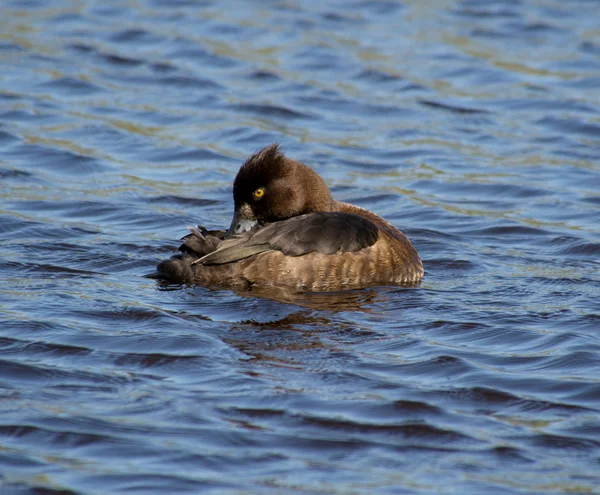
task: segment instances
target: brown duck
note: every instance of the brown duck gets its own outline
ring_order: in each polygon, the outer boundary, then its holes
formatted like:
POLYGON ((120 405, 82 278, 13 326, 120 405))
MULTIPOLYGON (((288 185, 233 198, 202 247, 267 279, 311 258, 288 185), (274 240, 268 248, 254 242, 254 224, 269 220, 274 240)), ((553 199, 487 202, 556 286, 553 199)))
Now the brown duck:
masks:
POLYGON ((190 228, 191 233, 184 238, 178 254, 159 264, 157 276, 174 282, 236 288, 275 287, 297 291, 336 291, 378 285, 415 284, 423 278, 423 266, 418 253, 405 235, 375 213, 351 204, 333 200, 325 181, 308 166, 289 158, 274 144, 255 153, 240 168, 233 185, 235 211, 229 231, 208 231, 203 228, 190 228))

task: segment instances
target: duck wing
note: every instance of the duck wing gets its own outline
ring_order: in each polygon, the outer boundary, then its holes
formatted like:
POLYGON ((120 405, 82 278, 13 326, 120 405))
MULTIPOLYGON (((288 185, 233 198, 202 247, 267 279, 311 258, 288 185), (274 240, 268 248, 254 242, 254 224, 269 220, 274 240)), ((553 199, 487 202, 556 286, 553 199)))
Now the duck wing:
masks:
POLYGON ((214 251, 204 256, 195 262, 207 265, 223 264, 238 261, 266 251, 280 251, 287 256, 300 256, 313 252, 318 252, 330 255, 346 252, 353 252, 371 246, 377 241, 379 233, 378 227, 368 219, 354 214, 339 212, 318 212, 298 216, 278 222, 272 223, 255 231, 222 241, 214 251))

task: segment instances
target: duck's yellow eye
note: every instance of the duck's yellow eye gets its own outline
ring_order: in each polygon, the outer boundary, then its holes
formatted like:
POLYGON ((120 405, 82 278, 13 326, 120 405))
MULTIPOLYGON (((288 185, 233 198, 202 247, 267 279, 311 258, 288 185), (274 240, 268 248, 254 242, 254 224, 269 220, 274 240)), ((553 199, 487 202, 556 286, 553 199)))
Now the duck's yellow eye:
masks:
POLYGON ((263 197, 265 192, 263 188, 258 188, 253 192, 253 196, 255 199, 259 199, 263 197))

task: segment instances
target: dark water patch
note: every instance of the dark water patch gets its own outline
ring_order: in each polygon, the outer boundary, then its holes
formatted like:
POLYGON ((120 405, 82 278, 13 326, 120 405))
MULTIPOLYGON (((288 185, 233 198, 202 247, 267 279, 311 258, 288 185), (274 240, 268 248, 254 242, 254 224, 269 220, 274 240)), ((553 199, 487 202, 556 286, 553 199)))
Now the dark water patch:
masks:
POLYGON ((176 66, 168 62, 153 62, 155 63, 150 63, 149 66, 154 72, 163 74, 173 72, 179 70, 176 66))
POLYGON ((595 205, 596 205, 600 206, 600 196, 589 196, 587 197, 581 198, 581 201, 595 205))
POLYGON ((444 110, 454 113, 461 114, 476 114, 489 113, 489 111, 482 109, 470 108, 447 103, 443 103, 435 101, 429 100, 418 100, 421 104, 432 108, 444 110))
POLYGON ((427 326, 436 337, 450 336, 453 341, 459 342, 463 342, 465 338, 469 340, 474 339, 485 338, 485 336, 496 335, 499 333, 495 328, 483 323, 467 321, 458 321, 436 320, 429 323, 427 326))
POLYGON ((229 69, 240 65, 240 62, 230 57, 216 54, 201 48, 191 48, 190 44, 186 42, 182 42, 181 47, 165 55, 169 60, 194 62, 202 66, 223 69, 229 69))
MULTIPOLYGON (((307 71, 321 72, 334 71, 342 65, 342 61, 335 52, 335 51, 327 47, 322 47, 318 51, 310 46, 299 51, 295 56, 296 63, 294 65, 294 69, 301 71, 307 71)), ((347 60, 345 64, 349 64, 347 60)))
POLYGON ((173 355, 153 353, 154 354, 137 354, 129 352, 126 356, 119 357, 115 362, 116 365, 128 367, 133 366, 143 368, 166 368, 170 370, 184 369, 190 367, 200 366, 204 364, 202 359, 194 355, 173 355))
POLYGON ((589 439, 581 439, 570 437, 566 437, 558 435, 545 434, 535 435, 525 440, 533 446, 549 450, 558 449, 574 454, 580 453, 583 455, 588 455, 593 452, 596 452, 600 450, 600 442, 589 439))
POLYGON ((123 15, 123 10, 120 8, 111 6, 103 5, 101 6, 93 6, 87 11, 95 18, 100 18, 100 22, 102 22, 104 17, 117 17, 123 15))
POLYGON ((118 43, 136 44, 134 45, 144 44, 153 44, 161 42, 163 40, 154 34, 144 29, 138 28, 132 28, 128 29, 122 30, 110 35, 109 40, 118 43))
MULTIPOLYGON (((587 351, 571 352, 567 355, 544 359, 539 364, 531 368, 536 370, 555 371, 561 374, 566 374, 579 373, 596 370, 600 364, 600 357, 596 354, 587 351)), ((600 346, 596 346, 596 351, 600 351, 600 346)))
POLYGON ((0 89, 0 101, 14 102, 23 98, 20 94, 12 94, 5 92, 0 89))
MULTIPOLYGON (((557 380, 554 376, 550 375, 546 378, 532 373, 526 373, 522 375, 502 374, 496 374, 494 386, 501 390, 512 390, 516 394, 526 396, 533 395, 541 400, 556 402, 567 403, 572 407, 571 414, 575 411, 583 413, 589 413, 591 409, 589 405, 578 400, 573 400, 573 390, 585 390, 589 385, 584 378, 578 377, 567 380, 557 380)), ((482 385, 485 385, 490 382, 482 377, 475 381, 482 385)))
POLYGON ((512 329, 508 330, 489 325, 478 325, 467 322, 452 322, 440 321, 433 325, 437 337, 446 337, 456 344, 476 343, 483 349, 491 347, 503 353, 496 356, 485 355, 484 359, 490 364, 517 366, 527 366, 531 363, 539 362, 540 353, 550 352, 573 340, 578 341, 579 337, 566 334, 553 335, 539 334, 526 330, 512 329), (509 360, 507 355, 512 352, 517 353, 509 360))
POLYGON ((18 234, 20 237, 36 238, 40 239, 44 238, 44 242, 48 238, 58 239, 62 240, 66 239, 75 239, 79 237, 91 234, 96 234, 97 232, 93 230, 76 226, 48 225, 44 223, 30 220, 24 220, 20 218, 15 218, 6 214, 0 216, 0 233, 4 234, 9 233, 14 236, 18 234))
POLYGON ((371 83, 395 83, 402 80, 402 78, 396 75, 384 72, 376 69, 371 68, 369 69, 365 69, 360 72, 356 75, 354 79, 358 80, 362 80, 371 83))
POLYGON ((523 452, 517 448, 506 446, 496 446, 490 452, 502 462, 510 462, 523 463, 530 464, 534 462, 531 458, 527 457, 527 455, 523 452))
MULTIPOLYGON (((118 492, 147 493, 155 493, 160 494, 173 489, 178 493, 198 493, 199 486, 204 493, 227 493, 223 490, 233 489, 240 489, 240 485, 236 484, 235 481, 215 480, 202 475, 189 472, 179 475, 158 474, 146 471, 146 472, 126 474, 111 474, 91 476, 86 476, 82 483, 85 486, 101 486, 104 490, 118 492)), ((175 0, 174 4, 187 4, 186 0, 175 0)), ((152 3, 161 4, 162 0, 156 0, 152 3)), ((173 5, 169 0, 169 6, 173 5)))
POLYGON ((16 483, 10 482, 3 483, 3 488, 12 495, 81 495, 82 492, 75 491, 58 488, 53 488, 40 486, 35 483, 32 483, 33 486, 27 484, 23 482, 16 483))
POLYGON ((493 19, 495 20, 504 18, 509 19, 515 18, 519 16, 518 2, 511 2, 507 5, 503 6, 498 5, 497 2, 492 3, 489 5, 482 4, 482 2, 475 0, 477 1, 471 1, 463 2, 457 9, 453 11, 453 14, 464 17, 478 19, 493 19))
POLYGON ((565 158, 568 160, 578 160, 584 162, 592 162, 598 160, 598 149, 584 145, 579 145, 577 150, 573 149, 573 145, 571 143, 567 150, 555 150, 551 153, 558 157, 565 158), (587 150, 589 152, 581 152, 580 149, 587 150))
POLYGON ((427 93, 431 93, 430 89, 422 85, 414 83, 407 83, 402 89, 403 92, 412 92, 427 93))
POLYGON ((464 235, 467 234, 473 236, 486 238, 487 237, 499 237, 510 236, 511 238, 520 237, 527 239, 535 238, 541 236, 547 236, 552 233, 540 228, 527 227, 523 225, 514 224, 512 225, 492 226, 460 233, 464 235))
MULTIPOLYGON (((167 97, 176 98, 178 104, 188 108, 191 106, 196 107, 201 105, 207 108, 211 107, 215 105, 215 100, 213 92, 221 88, 219 84, 212 79, 204 78, 193 75, 170 72, 165 74, 161 73, 158 77, 154 74, 145 74, 141 72, 134 75, 124 73, 120 71, 116 71, 103 76, 110 83, 123 84, 127 86, 141 85, 148 86, 148 97, 152 97, 153 91, 152 87, 157 88, 161 93, 162 97, 167 97), (203 95, 209 93, 210 98, 198 100, 198 95, 203 95), (185 93, 180 92, 185 89, 185 93)), ((180 123, 185 120, 181 117, 169 117, 169 119, 162 118, 158 123, 162 125, 175 120, 180 123)), ((147 112, 149 114, 157 114, 157 112, 147 112)))
POLYGON ((358 17, 354 16, 345 15, 338 12, 325 12, 321 14, 321 19, 327 24, 353 24, 358 25, 363 23, 362 19, 358 17))
POLYGON ((391 105, 371 104, 358 101, 351 101, 337 95, 325 95, 306 96, 297 97, 293 101, 300 107, 314 108, 315 112, 321 109, 320 113, 325 110, 343 114, 349 113, 356 116, 375 118, 389 118, 395 116, 402 118, 408 118, 412 111, 391 105))
POLYGON ((587 54, 594 55, 600 55, 600 44, 589 41, 585 41, 580 44, 579 49, 581 51, 587 54))
POLYGON ((0 52, 23 52, 24 48, 13 42, 7 41, 2 41, 4 42, 0 42, 0 52))
POLYGON ((8 6, 15 8, 20 7, 26 7, 34 9, 38 8, 40 9, 47 8, 51 2, 42 0, 41 1, 35 0, 25 0, 23 1, 11 1, 7 2, 8 6))
POLYGON ((480 67, 476 69, 468 67, 449 70, 442 72, 439 77, 456 81, 457 84, 476 87, 482 85, 495 86, 511 84, 516 84, 519 80, 517 76, 513 74, 489 67, 484 68, 480 67))
MULTIPOLYGON (((185 116, 176 116, 172 114, 149 110, 142 110, 138 112, 132 112, 131 117, 136 120, 132 123, 136 126, 136 122, 144 122, 149 125, 156 126, 153 130, 151 127, 151 132, 159 129, 165 126, 177 124, 182 126, 187 123, 193 121, 193 116, 189 115, 185 116)), ((151 147, 146 139, 148 139, 139 137, 144 146, 144 153, 141 155, 150 154, 155 147, 151 147)), ((167 92, 166 90, 162 93, 166 96, 168 94, 174 94, 174 92, 167 92)), ((157 147, 158 149, 164 147, 164 143, 157 147)), ((182 107, 185 106, 185 102, 182 102, 182 107)), ((201 87, 200 90, 202 92, 201 87)))
POLYGON ((170 7, 182 8, 187 7, 202 8, 207 7, 212 5, 212 2, 209 0, 174 0, 171 2, 168 0, 149 0, 149 4, 156 7, 163 7, 168 9, 170 7))
POLYGON ((544 22, 528 22, 523 19, 516 19, 503 23, 500 28, 490 29, 489 32, 493 32, 496 36, 495 37, 503 38, 513 45, 523 44, 540 43, 551 37, 558 39, 568 35, 568 31, 555 24, 544 22))
POLYGON ((174 204, 182 206, 191 207, 205 207, 205 206, 221 204, 222 201, 208 199, 202 198, 192 198, 175 196, 169 195, 161 196, 146 198, 143 200, 150 203, 168 204, 169 205, 174 204))
POLYGON ((104 91, 101 87, 84 80, 77 79, 72 77, 64 77, 39 85, 38 87, 43 90, 52 92, 60 95, 69 97, 82 96, 86 96, 104 91))
MULTIPOLYGON (((454 234, 448 231, 434 230, 430 229, 418 228, 412 228, 411 230, 414 236, 418 236, 420 238, 424 240, 433 241, 444 242, 448 245, 448 241, 458 242, 463 239, 461 235, 454 234)), ((435 217, 435 214, 431 215, 431 212, 424 212, 420 211, 418 215, 419 219, 420 218, 428 217, 430 215, 435 217)))
MULTIPOLYGON (((149 425, 142 431, 138 430, 130 424, 124 423, 117 420, 112 415, 104 415, 96 417, 82 414, 81 411, 68 418, 34 413, 31 416, 30 424, 38 427, 46 431, 66 431, 84 433, 92 432, 101 435, 105 435, 111 439, 115 439, 119 434, 123 434, 126 444, 133 446, 136 438, 138 439, 138 446, 143 447, 151 442, 146 442, 147 434, 151 432, 156 433, 161 429, 155 426, 149 425)), ((182 434, 189 433, 190 428, 185 426, 175 428, 171 431, 182 434)), ((105 405, 110 409, 110 404, 105 405)))
POLYGON ((431 259, 427 259, 427 264, 428 270, 437 270, 445 272, 448 275, 452 275, 456 273, 467 272, 481 269, 480 266, 469 260, 453 259, 431 259))
POLYGON ((87 54, 94 53, 96 52, 96 48, 90 45, 85 44, 81 43, 72 43, 74 44, 70 44, 66 45, 66 48, 75 52, 76 53, 87 55, 87 54))
MULTIPOLYGON (((15 180, 17 181, 33 177, 33 173, 20 170, 0 168, 0 179, 8 181, 9 180, 15 180)), ((2 228, 0 225, 0 229, 2 228)))
POLYGON ((600 138, 600 125, 582 122, 573 118, 566 118, 546 117, 538 121, 535 123, 567 134, 573 133, 582 135, 593 138, 600 138))
POLYGON ((3 424, 5 425, 0 425, 0 436, 7 437, 13 439, 20 439, 20 442, 34 444, 39 441, 44 444, 48 443, 55 446, 68 446, 74 448, 84 448, 96 444, 102 444, 108 447, 111 443, 115 447, 123 444, 127 442, 121 438, 112 438, 104 434, 99 434, 87 433, 76 431, 58 431, 36 426, 3 424))
POLYGON ((78 43, 73 44, 67 45, 67 49, 79 54, 87 56, 92 55, 96 56, 99 61, 107 63, 109 65, 122 68, 127 67, 136 67, 147 63, 143 60, 121 55, 103 52, 95 47, 89 45, 78 43))
POLYGON ((102 54, 101 57, 103 60, 112 65, 128 67, 135 67, 144 64, 144 61, 137 59, 122 56, 113 54, 102 54))
POLYGON ((335 434, 341 432, 351 435, 355 434, 366 435, 372 440, 380 436, 384 437, 384 442, 391 441, 397 438, 407 441, 413 441, 426 445, 430 442, 434 445, 444 444, 445 446, 449 444, 476 443, 472 437, 455 431, 445 430, 423 423, 388 424, 380 422, 368 424, 345 420, 321 417, 312 417, 304 415, 297 419, 301 420, 301 427, 326 431, 328 437, 338 436, 335 434))
POLYGON ((375 195, 366 197, 354 197, 349 199, 349 202, 366 208, 369 207, 373 207, 373 205, 396 204, 397 202, 397 196, 389 194, 379 194, 375 195))
MULTIPOLYGON (((76 242, 59 242, 44 240, 37 242, 28 241, 23 243, 18 253, 22 256, 24 261, 30 259, 35 259, 36 254, 51 251, 54 259, 59 258, 66 262, 67 260, 72 261, 77 260, 81 257, 93 252, 93 248, 76 242)), ((15 269, 21 269, 24 265, 20 263, 15 263, 15 269)), ((15 244, 19 244, 20 240, 15 240, 15 244)))
POLYGON ((581 256, 585 257, 590 256, 595 256, 600 254, 600 243, 588 242, 579 238, 571 236, 559 236, 550 240, 550 246, 556 246, 556 248, 551 250, 552 253, 567 256, 581 256))
POLYGON ((564 30, 554 25, 548 23, 542 22, 531 22, 533 23, 528 23, 523 26, 523 30, 531 32, 550 32, 557 31, 564 32, 564 30))
POLYGON ((600 424, 594 422, 590 421, 584 421, 581 423, 573 426, 567 427, 561 427, 560 431, 563 435, 567 435, 576 437, 581 438, 600 438, 600 424))
POLYGON ((274 118, 286 120, 307 119, 317 119, 317 116, 312 114, 295 110, 284 106, 263 104, 237 104, 232 106, 233 109, 245 113, 250 113, 262 117, 274 118))
POLYGON ((578 405, 570 404, 565 402, 524 398, 510 405, 501 408, 499 413, 495 413, 495 417, 500 418, 519 416, 530 415, 536 415, 538 421, 551 421, 560 418, 570 418, 578 415, 582 417, 594 411, 592 409, 578 405))
MULTIPOLYGON (((432 404, 422 401, 401 399, 392 401, 382 401, 375 403, 368 401, 351 401, 352 408, 342 407, 337 407, 333 404, 328 405, 330 416, 337 425, 337 429, 344 429, 346 424, 349 430, 353 428, 359 430, 364 426, 367 431, 370 425, 376 434, 378 426, 406 427, 425 420, 434 421, 438 418, 443 418, 448 415, 444 410, 432 404), (339 418, 348 418, 343 420, 339 418)), ((266 422, 273 418, 279 421, 285 418, 285 410, 265 409, 248 409, 236 408, 233 413, 247 418, 266 422)), ((324 405, 325 410, 328 407, 324 405)))
POLYGON ((502 40, 511 39, 513 36, 513 34, 509 32, 505 32, 493 29, 479 28, 475 28, 477 29, 473 29, 468 33, 472 36, 476 38, 481 38, 493 40, 502 40))
POLYGON ((600 68, 600 62, 597 61, 593 62, 584 58, 579 58, 577 59, 556 61, 546 65, 547 69, 554 72, 577 73, 592 73, 596 71, 600 68))
POLYGON ((95 277, 100 273, 91 271, 72 268, 61 266, 28 262, 17 263, 13 262, 6 262, 2 264, 7 268, 16 272, 22 275, 28 275, 34 278, 43 278, 47 277, 51 279, 55 277, 66 278, 95 277))
POLYGON ((48 358, 79 357, 89 356, 93 352, 92 349, 68 345, 35 341, 31 342, 21 341, 14 339, 1 338, 0 341, 0 354, 7 356, 13 355, 17 356, 24 353, 38 356, 41 359, 48 358))
POLYGON ((403 5, 398 3, 384 0, 363 0, 350 4, 349 8, 353 10, 358 10, 364 12, 368 12, 369 14, 382 15, 395 14, 403 10, 403 5))
MULTIPOLYGON (((403 164, 403 159, 411 157, 411 150, 399 150, 395 151, 385 150, 374 150, 370 153, 365 153, 347 144, 342 144, 338 145, 329 145, 332 151, 315 158, 316 162, 322 164, 322 167, 327 167, 332 161, 332 154, 340 153, 342 156, 336 159, 334 163, 340 163, 351 167, 367 174, 371 171, 378 172, 377 168, 381 167, 382 171, 390 170, 396 168, 402 168, 403 164)), ((351 189, 351 186, 341 184, 334 185, 331 189, 334 194, 341 195, 346 191, 351 189)))
MULTIPOLYGON (((54 338, 64 341, 64 345, 96 349, 97 353, 91 356, 73 357, 72 362, 97 366, 105 370, 113 370, 118 374, 124 369, 136 369, 136 376, 141 377, 144 371, 144 380, 163 380, 165 375, 178 382, 196 382, 210 380, 210 375, 205 372, 211 368, 219 369, 221 359, 225 364, 238 355, 212 338, 193 334, 199 322, 208 323, 201 319, 165 317, 137 321, 133 318, 111 318, 116 321, 112 328, 119 329, 117 321, 123 323, 126 330, 122 331, 119 339, 106 339, 92 328, 77 335, 62 335, 54 338), (143 334, 144 322, 160 322, 165 333, 157 332, 150 334, 143 334), (180 330, 187 326, 186 333, 174 338, 167 338, 167 332, 180 330), (202 355, 193 355, 189 353, 197 349, 203 349, 202 355)), ((93 318, 81 318, 81 323, 95 324, 93 318)), ((59 385, 62 386, 77 387, 77 383, 59 385)), ((57 359, 61 356, 56 356, 54 361, 63 362, 57 359)))
POLYGON ((71 175, 82 176, 104 172, 110 169, 106 161, 102 160, 73 151, 51 147, 47 145, 35 144, 21 144, 11 148, 5 152, 5 156, 10 157, 14 159, 18 158, 20 163, 23 168, 47 170, 64 175, 71 175))
POLYGON ((213 80, 191 76, 177 75, 164 76, 158 80, 154 81, 154 83, 162 87, 167 86, 190 89, 198 89, 215 90, 223 87, 213 80))
POLYGON ((465 375, 473 371, 473 367, 466 361, 457 357, 449 355, 442 355, 423 360, 418 360, 415 362, 396 365, 396 368, 399 374, 406 377, 410 376, 414 377, 429 378, 443 377, 445 379, 456 379, 465 375))
POLYGON ((418 181, 413 186, 417 188, 430 188, 434 190, 438 189, 440 193, 451 197, 450 201, 457 202, 466 198, 472 197, 475 202, 485 202, 487 198, 492 198, 488 202, 503 200, 506 198, 533 198, 547 196, 551 193, 545 189, 514 184, 488 183, 446 182, 440 183, 436 181, 418 181))
POLYGON ((266 82, 279 82, 283 79, 279 75, 271 71, 265 70, 258 70, 254 71, 247 75, 248 78, 261 82, 261 83, 266 82))
MULTIPOLYGON (((551 108, 554 112, 563 111, 571 113, 580 113, 593 115, 597 110, 594 106, 586 103, 570 99, 558 99, 551 95, 545 98, 530 96, 526 98, 516 98, 504 99, 500 98, 486 101, 486 106, 490 106, 494 108, 515 111, 519 113, 528 110, 544 113, 547 113, 551 108)), ((539 138, 542 139, 547 138, 546 134, 539 138)), ((545 122, 540 123, 545 124, 545 122)))
POLYGON ((600 410, 600 405, 598 399, 600 392, 600 384, 591 382, 593 383, 579 383, 578 386, 573 386, 570 390, 565 393, 565 400, 586 405, 598 411, 600 410))
MULTIPOLYGON (((411 149, 398 150, 394 152, 376 153, 372 156, 364 159, 348 158, 338 159, 337 162, 347 166, 361 171, 364 173, 373 173, 391 171, 408 168, 412 166, 406 162, 419 159, 424 160, 439 154, 437 151, 423 148, 409 148, 411 149)), ((343 147, 331 147, 334 148, 343 149, 343 147)))
POLYGON ((35 364, 28 364, 24 362, 19 362, 13 359, 9 360, 0 359, 0 379, 4 384, 17 382, 21 384, 27 383, 41 385, 69 382, 76 383, 110 383, 117 384, 129 383, 131 379, 111 375, 89 372, 78 370, 68 370, 53 366, 42 366, 35 364))
POLYGON ((247 25, 243 26, 227 23, 223 23, 213 20, 206 28, 206 32, 219 38, 222 39, 224 38, 240 42, 252 40, 259 31, 257 27, 247 25))
POLYGON ((58 202, 56 201, 15 201, 8 204, 14 211, 35 213, 42 212, 46 214, 53 213, 66 219, 75 219, 101 217, 117 213, 121 211, 118 205, 113 205, 98 201, 87 201, 83 200, 58 202))
POLYGON ((88 20, 80 13, 70 12, 65 13, 60 13, 49 19, 48 22, 51 24, 74 24, 83 23, 88 20))
MULTIPOLYGON (((39 470, 44 469, 48 471, 53 469, 44 462, 35 458, 33 455, 27 455, 17 451, 17 449, 5 449, 0 455, 0 465, 2 465, 4 469, 9 469, 14 472, 30 471, 39 472, 39 470)), ((2 476, 3 489, 12 494, 14 492, 8 490, 12 489, 12 486, 2 476)))
POLYGON ((5 318, 0 321, 0 330, 8 332, 9 336, 8 338, 12 338, 18 334, 19 338, 31 337, 33 340, 37 334, 53 333, 69 333, 72 329, 67 325, 63 325, 59 323, 54 319, 40 320, 31 319, 25 320, 17 320, 13 318, 5 318))
MULTIPOLYGON (((439 408, 434 406, 420 401, 400 400, 390 404, 393 409, 393 414, 396 415, 409 416, 414 415, 420 418, 424 417, 441 415, 444 412, 439 408)), ((378 406, 377 413, 373 415, 376 417, 383 412, 378 406)), ((382 408, 386 409, 387 407, 382 408)))
POLYGON ((20 141, 19 137, 16 136, 7 132, 3 131, 0 130, 0 146, 5 146, 20 141))
MULTIPOLYGON (((478 411, 487 413, 487 414, 503 410, 511 407, 518 406, 522 403, 522 399, 515 395, 500 390, 483 387, 471 387, 467 388, 456 388, 442 392, 443 400, 446 406, 452 405, 463 410, 478 411)), ((432 395, 432 399, 438 396, 436 392, 435 397, 431 394, 426 395, 432 395)))
POLYGON ((232 161, 233 159, 222 155, 211 150, 203 148, 191 148, 186 149, 183 145, 178 147, 158 148, 152 151, 150 156, 147 157, 148 160, 155 162, 198 162, 209 161, 232 161))
MULTIPOLYGON (((154 148, 147 136, 136 134, 132 134, 121 128, 116 127, 117 122, 112 123, 99 123, 89 124, 83 127, 76 129, 72 129, 65 133, 64 138, 74 140, 80 145, 87 148, 96 149, 101 148, 112 155, 114 153, 120 156, 138 156, 154 148)), ((104 114, 103 109, 95 108, 93 110, 95 114, 104 114)), ((56 133, 57 138, 63 137, 61 133, 56 133)))
POLYGON ((104 325, 113 326, 118 327, 125 324, 129 325, 127 328, 132 332, 137 326, 142 327, 150 322, 154 322, 160 325, 168 326, 172 317, 160 311, 147 308, 125 307, 116 307, 118 308, 96 309, 90 309, 82 310, 80 316, 87 319, 102 321, 104 325))

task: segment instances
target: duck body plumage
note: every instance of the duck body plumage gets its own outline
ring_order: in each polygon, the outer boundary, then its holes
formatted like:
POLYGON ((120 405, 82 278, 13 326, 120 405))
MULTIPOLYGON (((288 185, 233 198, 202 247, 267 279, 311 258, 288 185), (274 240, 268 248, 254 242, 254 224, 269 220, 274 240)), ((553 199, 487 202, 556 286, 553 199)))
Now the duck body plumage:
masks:
POLYGON ((404 234, 375 213, 351 204, 333 200, 323 179, 307 166, 284 156, 275 144, 253 155, 241 168, 234 182, 235 214, 229 231, 207 231, 202 228, 190 228, 191 233, 184 238, 178 254, 159 264, 157 277, 180 283, 236 288, 277 287, 295 291, 336 291, 362 288, 377 285, 414 285, 423 278, 423 265, 415 248, 404 234))

